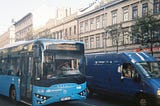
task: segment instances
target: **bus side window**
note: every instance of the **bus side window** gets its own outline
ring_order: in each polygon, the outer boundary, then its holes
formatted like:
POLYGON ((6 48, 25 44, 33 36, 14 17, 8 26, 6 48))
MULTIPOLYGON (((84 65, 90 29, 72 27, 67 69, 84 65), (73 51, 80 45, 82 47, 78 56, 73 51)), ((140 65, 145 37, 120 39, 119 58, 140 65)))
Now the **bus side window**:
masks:
POLYGON ((15 69, 13 65, 10 65, 9 70, 8 68, 8 73, 6 74, 11 75, 15 75, 15 69))
POLYGON ((2 74, 6 75, 7 73, 8 75, 8 67, 9 65, 6 58, 5 58, 2 63, 2 74))

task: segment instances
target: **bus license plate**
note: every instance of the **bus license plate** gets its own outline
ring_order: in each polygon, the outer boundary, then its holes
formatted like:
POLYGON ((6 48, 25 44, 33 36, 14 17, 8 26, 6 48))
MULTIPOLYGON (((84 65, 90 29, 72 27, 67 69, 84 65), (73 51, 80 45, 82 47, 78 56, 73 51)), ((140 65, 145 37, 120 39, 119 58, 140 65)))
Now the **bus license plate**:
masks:
POLYGON ((60 99, 62 100, 60 101, 64 101, 71 100, 71 97, 65 97, 60 99))

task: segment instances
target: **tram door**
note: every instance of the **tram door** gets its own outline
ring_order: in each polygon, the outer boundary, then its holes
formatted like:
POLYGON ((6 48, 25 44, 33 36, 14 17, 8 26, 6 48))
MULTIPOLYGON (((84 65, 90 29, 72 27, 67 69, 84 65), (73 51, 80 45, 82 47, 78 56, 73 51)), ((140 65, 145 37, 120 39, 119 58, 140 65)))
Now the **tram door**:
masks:
POLYGON ((24 101, 31 102, 32 93, 32 89, 31 80, 32 76, 33 62, 33 57, 30 56, 23 53, 22 55, 21 53, 21 76, 20 89, 21 99, 24 101))

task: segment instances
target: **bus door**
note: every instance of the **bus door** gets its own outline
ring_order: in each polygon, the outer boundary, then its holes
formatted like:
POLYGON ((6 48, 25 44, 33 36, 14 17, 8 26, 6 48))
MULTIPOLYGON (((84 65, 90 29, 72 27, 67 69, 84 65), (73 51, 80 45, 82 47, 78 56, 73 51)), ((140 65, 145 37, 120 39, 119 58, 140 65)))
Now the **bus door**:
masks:
POLYGON ((22 54, 21 55, 21 80, 20 89, 21 99, 25 101, 29 101, 27 100, 31 101, 32 93, 32 89, 31 80, 32 74, 33 62, 33 58, 31 56, 27 55, 24 53, 22 54))

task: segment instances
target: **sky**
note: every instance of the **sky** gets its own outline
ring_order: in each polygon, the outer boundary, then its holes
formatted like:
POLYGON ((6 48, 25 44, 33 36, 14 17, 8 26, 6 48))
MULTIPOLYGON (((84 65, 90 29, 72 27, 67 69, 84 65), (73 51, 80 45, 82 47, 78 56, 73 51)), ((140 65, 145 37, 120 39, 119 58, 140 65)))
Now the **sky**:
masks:
MULTIPOLYGON (((12 24, 12 19, 14 19, 14 21, 18 21, 19 20, 29 13, 33 13, 33 18, 35 13, 37 20, 36 24, 40 26, 41 25, 42 25, 46 22, 51 18, 55 18, 56 9, 58 8, 65 7, 70 7, 74 9, 79 9, 84 7, 87 6, 95 0, 0 0, 0 35, 1 35, 8 30, 8 29, 12 24)), ((34 25, 34 22, 33 23, 34 25)))

